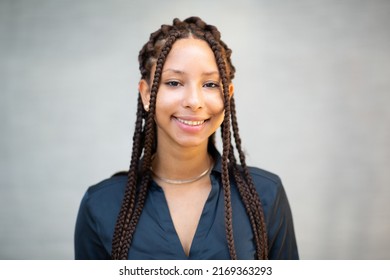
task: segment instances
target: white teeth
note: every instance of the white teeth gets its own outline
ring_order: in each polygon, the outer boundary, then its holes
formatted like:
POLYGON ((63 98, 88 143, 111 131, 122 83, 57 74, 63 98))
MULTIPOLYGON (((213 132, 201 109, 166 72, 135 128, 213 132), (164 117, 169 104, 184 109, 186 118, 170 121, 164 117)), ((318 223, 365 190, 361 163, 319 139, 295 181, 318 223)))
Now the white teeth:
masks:
POLYGON ((187 125, 192 126, 198 126, 204 123, 205 122, 204 120, 200 121, 193 121, 185 120, 177 118, 178 121, 187 125))

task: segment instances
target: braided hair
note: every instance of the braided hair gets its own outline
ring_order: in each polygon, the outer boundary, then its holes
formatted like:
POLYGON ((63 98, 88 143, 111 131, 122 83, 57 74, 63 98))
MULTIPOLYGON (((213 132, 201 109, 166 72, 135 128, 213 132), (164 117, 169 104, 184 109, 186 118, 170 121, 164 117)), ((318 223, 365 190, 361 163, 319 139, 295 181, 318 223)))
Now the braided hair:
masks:
MULTIPOLYGON (((221 134, 223 147, 222 156, 222 181, 224 197, 226 238, 231 259, 237 259, 237 256, 234 243, 231 200, 231 186, 230 181, 234 180, 250 221, 253 233, 256 252, 255 259, 267 259, 268 254, 267 235, 263 209, 245 160, 245 156, 242 150, 237 121, 234 98, 229 96, 229 85, 235 74, 235 68, 231 61, 231 50, 221 39, 220 33, 215 26, 209 25, 197 17, 191 17, 181 21, 175 18, 172 25, 162 25, 160 29, 151 34, 148 42, 144 45, 139 54, 139 67, 141 74, 141 78, 151 82, 152 66, 156 66, 154 75, 151 85, 149 111, 145 111, 140 95, 138 99, 135 127, 133 138, 132 154, 125 193, 117 220, 114 232, 111 255, 112 259, 127 259, 129 250, 145 201, 152 178, 150 169, 153 155, 156 149, 156 129, 154 120, 156 108, 156 98, 164 63, 174 43, 180 39, 192 37, 203 40, 208 43, 215 57, 222 83, 225 116, 221 128, 221 134), (241 167, 237 163, 231 139, 232 130, 241 167)), ((214 145, 214 133, 209 139, 209 146, 214 145)))

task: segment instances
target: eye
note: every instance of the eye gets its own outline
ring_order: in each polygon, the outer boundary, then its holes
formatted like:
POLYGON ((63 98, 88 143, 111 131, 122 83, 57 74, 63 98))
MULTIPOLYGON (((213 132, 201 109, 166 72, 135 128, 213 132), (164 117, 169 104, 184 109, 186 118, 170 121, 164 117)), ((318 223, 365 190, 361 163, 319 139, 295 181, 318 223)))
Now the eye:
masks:
POLYGON ((176 81, 169 81, 165 83, 167 85, 171 87, 178 87, 180 84, 180 82, 176 81))
POLYGON ((209 83, 205 83, 204 86, 204 87, 211 88, 218 88, 221 86, 219 84, 212 82, 207 82, 209 83))

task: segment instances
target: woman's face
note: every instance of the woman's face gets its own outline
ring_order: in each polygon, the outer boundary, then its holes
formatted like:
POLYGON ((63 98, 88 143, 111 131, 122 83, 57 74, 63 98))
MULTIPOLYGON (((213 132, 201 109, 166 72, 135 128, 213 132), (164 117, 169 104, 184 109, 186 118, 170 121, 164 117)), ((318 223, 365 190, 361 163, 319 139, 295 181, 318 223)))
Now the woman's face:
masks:
MULTIPOLYGON (((224 108, 222 92, 222 86, 218 69, 213 52, 205 41, 197 39, 189 38, 187 39, 181 39, 175 42, 169 54, 163 67, 160 85, 157 96, 156 105, 156 114, 155 119, 157 127, 158 145, 169 145, 169 147, 194 147, 206 145, 210 135, 214 133, 221 124, 224 116, 224 108)), ((144 103, 148 104, 149 100, 144 98, 144 103)))

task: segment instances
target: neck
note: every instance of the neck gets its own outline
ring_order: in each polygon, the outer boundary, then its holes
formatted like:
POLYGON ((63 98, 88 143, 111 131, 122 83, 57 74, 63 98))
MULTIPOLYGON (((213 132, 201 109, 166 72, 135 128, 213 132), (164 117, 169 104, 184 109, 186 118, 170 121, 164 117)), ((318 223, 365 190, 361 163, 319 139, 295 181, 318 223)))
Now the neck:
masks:
POLYGON ((207 151, 207 146, 203 147, 191 148, 186 148, 166 149, 158 148, 153 161, 152 165, 153 171, 160 176, 166 178, 178 180, 185 180, 189 178, 193 178, 197 176, 203 172, 211 166, 211 159, 207 151))

